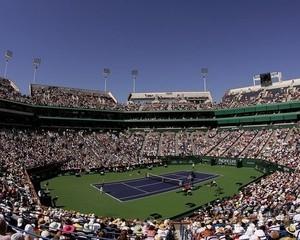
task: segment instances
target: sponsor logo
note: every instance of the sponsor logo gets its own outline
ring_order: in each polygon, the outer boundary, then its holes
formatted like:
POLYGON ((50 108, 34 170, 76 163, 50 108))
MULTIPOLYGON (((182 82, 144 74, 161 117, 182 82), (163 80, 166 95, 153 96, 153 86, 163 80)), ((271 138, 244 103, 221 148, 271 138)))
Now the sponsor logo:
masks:
POLYGON ((236 166, 237 162, 237 160, 235 159, 218 159, 217 163, 220 165, 227 165, 236 166))

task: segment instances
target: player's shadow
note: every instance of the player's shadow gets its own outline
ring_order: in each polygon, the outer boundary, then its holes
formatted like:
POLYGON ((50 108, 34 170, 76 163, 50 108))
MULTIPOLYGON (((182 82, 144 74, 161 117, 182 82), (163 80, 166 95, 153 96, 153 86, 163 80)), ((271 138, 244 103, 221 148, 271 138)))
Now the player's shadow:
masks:
POLYGON ((201 186, 195 186, 194 185, 193 190, 197 190, 201 188, 201 186))
POLYGON ((196 206, 196 204, 194 203, 189 203, 191 202, 185 204, 185 205, 190 208, 192 208, 196 206))
POLYGON ((218 197, 224 194, 224 192, 219 192, 217 193, 213 196, 218 197))
POLYGON ((162 218, 162 215, 158 213, 152 213, 151 215, 150 213, 150 218, 153 219, 158 219, 162 218))
POLYGON ((222 187, 218 187, 216 190, 215 196, 217 197, 223 195, 224 193, 223 189, 224 190, 222 187))

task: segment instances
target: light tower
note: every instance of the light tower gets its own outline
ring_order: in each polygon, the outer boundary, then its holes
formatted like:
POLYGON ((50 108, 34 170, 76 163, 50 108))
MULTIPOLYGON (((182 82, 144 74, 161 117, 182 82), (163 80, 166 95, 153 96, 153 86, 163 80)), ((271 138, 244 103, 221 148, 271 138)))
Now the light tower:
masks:
POLYGON ((110 69, 109 68, 105 68, 103 69, 103 73, 105 84, 104 91, 107 92, 107 81, 108 77, 111 73, 110 69))
POLYGON ((136 79, 138 75, 138 70, 135 69, 131 71, 132 78, 133 82, 133 93, 135 93, 136 89, 136 79))
POLYGON ((203 86, 205 93, 207 89, 206 88, 206 83, 208 72, 208 68, 201 68, 201 72, 203 80, 203 86))
POLYGON ((36 81, 36 76, 37 70, 41 63, 41 59, 39 58, 34 58, 33 61, 34 74, 33 75, 33 82, 35 85, 36 81))
POLYGON ((13 52, 9 50, 8 49, 5 53, 4 58, 5 56, 5 63, 6 61, 5 66, 4 73, 4 77, 5 79, 7 75, 7 71, 8 63, 13 56, 13 52))

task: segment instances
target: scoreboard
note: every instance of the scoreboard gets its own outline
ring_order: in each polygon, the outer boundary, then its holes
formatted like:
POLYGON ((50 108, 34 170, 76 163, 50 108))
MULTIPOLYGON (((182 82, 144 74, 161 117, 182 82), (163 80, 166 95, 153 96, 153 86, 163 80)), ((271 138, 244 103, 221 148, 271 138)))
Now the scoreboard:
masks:
POLYGON ((266 87, 271 86, 273 82, 277 80, 279 82, 281 81, 282 77, 282 73, 280 72, 269 72, 267 73, 263 73, 254 75, 253 78, 253 82, 255 86, 256 81, 260 81, 259 82, 261 86, 262 87, 266 87))
POLYGON ((272 82, 271 73, 262 73, 264 74, 260 74, 260 83, 262 87, 267 87, 272 85, 272 82))

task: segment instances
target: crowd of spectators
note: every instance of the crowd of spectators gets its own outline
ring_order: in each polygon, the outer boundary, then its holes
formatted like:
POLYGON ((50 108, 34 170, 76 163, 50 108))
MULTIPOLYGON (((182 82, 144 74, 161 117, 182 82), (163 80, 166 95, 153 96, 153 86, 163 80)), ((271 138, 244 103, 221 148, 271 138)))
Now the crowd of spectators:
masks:
POLYGON ((160 145, 159 154, 161 156, 175 156, 177 153, 176 149, 177 145, 176 137, 176 133, 172 132, 163 132, 161 135, 160 141, 160 145))
POLYGON ((174 239, 174 227, 168 220, 162 221, 142 221, 138 219, 128 220, 118 218, 100 217, 90 214, 86 214, 55 208, 49 208, 41 207, 25 168, 40 167, 55 163, 61 163, 62 169, 93 168, 101 166, 127 166, 146 163, 147 159, 143 162, 137 157, 142 148, 144 133, 111 133, 65 130, 57 131, 13 129, 1 129, 0 135, 0 240, 30 240, 42 238, 47 239, 86 239, 107 238, 124 240, 129 238, 136 239, 174 239), (103 159, 101 155, 96 156, 101 152, 106 153, 103 159), (95 152, 94 157, 92 151, 96 151, 99 148, 99 153, 95 152))
POLYGON ((63 170, 78 169, 93 169, 104 168, 127 167, 151 163, 146 157, 141 156, 141 153, 144 140, 144 132, 123 132, 119 133, 107 132, 98 132, 92 131, 64 129, 55 131, 40 129, 42 130, 16 129, 2 129, 0 132, 0 159, 11 159, 12 161, 21 162, 28 168, 33 168, 50 165, 56 163, 60 163, 63 170))
MULTIPOLYGON (((169 102, 165 101, 164 102, 156 100, 151 103, 131 103, 130 110, 133 111, 173 111, 180 110, 178 111, 189 110, 199 110, 218 109, 229 108, 242 107, 260 104, 278 103, 283 102, 291 101, 300 99, 300 86, 295 86, 293 87, 287 87, 267 89, 263 89, 244 91, 236 92, 232 93, 228 92, 224 95, 221 102, 217 103, 208 102, 198 103, 190 102, 185 100, 179 99, 175 100, 169 102)), ((119 109, 127 110, 129 108, 127 103, 126 107, 119 105, 119 109)))
POLYGON ((269 103, 280 102, 284 102, 288 101, 289 94, 289 90, 286 86, 285 88, 279 88, 271 89, 264 92, 260 100, 260 103, 264 103, 262 104, 269 103))
POLYGON ((98 91, 61 87, 38 85, 33 85, 31 88, 31 96, 24 96, 16 89, 10 80, 0 78, 0 98, 39 105, 55 106, 62 107, 85 108, 112 110, 135 111, 155 111, 194 110, 209 109, 230 108, 247 106, 251 105, 272 103, 285 102, 300 99, 300 88, 298 85, 294 86, 278 88, 252 90, 236 92, 226 92, 220 103, 213 103, 209 102, 197 103, 184 100, 179 98, 174 101, 162 101, 156 100, 151 103, 136 103, 132 102, 122 103, 117 103, 115 99, 108 93, 98 91))
POLYGON ((300 130, 296 127, 292 128, 249 130, 242 129, 230 130, 226 130, 214 129, 206 131, 182 131, 177 132, 167 131, 162 132, 154 131, 147 132, 139 131, 135 132, 125 131, 121 132, 105 131, 76 130, 68 129, 49 130, 43 129, 19 129, 13 128, 0 130, 0 159, 10 159, 14 162, 20 162, 28 168, 34 168, 42 166, 46 166, 55 163, 60 163, 63 170, 80 169, 91 169, 127 167, 132 167, 145 164, 150 164, 153 159, 159 156, 180 156, 199 155, 257 158, 264 159, 280 164, 289 166, 295 168, 299 166, 297 162, 299 155, 300 143, 299 136, 300 130))
POLYGON ((191 217, 184 219, 188 225, 188 231, 190 235, 188 239, 194 239, 198 240, 205 239, 230 239, 249 240, 294 239, 299 240, 300 208, 300 194, 299 183, 300 177, 298 173, 291 173, 275 172, 257 183, 253 183, 244 188, 236 195, 223 201, 219 200, 202 208, 191 217))
POLYGON ((25 166, 29 168, 35 167, 44 166, 57 162, 61 162, 69 160, 73 156, 78 152, 77 147, 73 141, 74 134, 72 131, 52 132, 45 130, 37 130, 15 129, 2 129, 0 132, 0 142, 1 140, 0 149, 1 149, 0 154, 1 160, 9 159, 14 162, 20 162, 25 166))
POLYGON ((281 165, 285 165, 294 168, 298 168, 299 163, 298 162, 300 154, 300 138, 299 140, 300 130, 297 126, 293 128, 269 129, 261 129, 247 130, 243 129, 227 130, 214 129, 207 131, 181 131, 176 133, 166 132, 151 132, 146 135, 144 146, 150 151, 147 151, 142 154, 154 156, 157 154, 159 156, 187 156, 192 155, 201 156, 205 155, 218 157, 219 156, 226 157, 249 158, 253 158, 264 159, 281 165), (153 151, 150 149, 156 149, 153 151))
POLYGON ((255 137, 258 131, 259 130, 245 130, 239 138, 239 140, 234 142, 234 143, 226 152, 222 153, 222 156, 231 157, 238 157, 250 143, 255 137))
POLYGON ((87 90, 80 89, 66 88, 50 86, 35 86, 31 88, 31 99, 33 103, 38 105, 59 106, 67 107, 84 108, 107 109, 112 109, 116 107, 116 103, 107 93, 87 90))
MULTIPOLYGON (((102 217, 54 208, 44 208, 39 205, 39 200, 34 191, 26 169, 58 164, 63 171, 77 170, 86 171, 97 169, 107 169, 113 171, 119 171, 153 163, 158 156, 175 156, 204 155, 263 159, 295 169, 295 173, 276 172, 246 187, 234 196, 202 208, 191 217, 185 219, 193 239, 200 240, 225 239, 274 240, 287 237, 300 239, 300 191, 299 184, 300 128, 292 128, 248 130, 244 129, 230 130, 213 129, 206 131, 183 130, 178 132, 160 132, 156 131, 142 132, 110 132, 64 129, 57 130, 4 128, 0 130, 0 240, 13 240, 32 239, 42 237, 52 239, 86 239, 95 237, 126 239, 173 239, 175 235, 171 234, 174 229, 169 220, 157 222, 119 219, 102 217), (24 234, 20 233, 20 229, 27 232, 24 234)), ((35 88, 31 97, 22 96, 10 81, 0 78, 0 98, 22 102, 42 105, 72 107, 106 109, 118 109, 130 111, 187 110, 246 106, 260 103, 283 102, 300 98, 300 87, 295 87, 225 95, 221 104, 216 105, 206 104, 194 104, 181 101, 170 103, 134 104, 118 105, 108 95, 87 91, 53 87, 35 88)))
POLYGON ((209 152, 216 146, 221 142, 226 139, 229 134, 229 132, 225 131, 218 131, 217 129, 213 129, 211 130, 206 132, 200 131, 196 131, 193 135, 194 139, 193 139, 195 155, 199 156, 208 155, 209 152))
MULTIPOLYGON (((18 129, 1 129, 0 134, 0 207, 0 231, 1 238, 9 240, 14 239, 19 232, 18 239, 33 239, 32 234, 52 239, 65 239, 102 237, 124 239, 132 238, 165 239, 173 227, 170 221, 160 221, 156 222, 99 217, 92 214, 86 214, 54 208, 45 208, 40 206, 25 168, 38 167, 60 162, 62 170, 87 169, 106 167, 115 172, 121 167, 133 167, 137 164, 142 164, 153 161, 146 156, 158 156, 159 152, 170 147, 178 154, 182 155, 195 153, 205 155, 247 157, 261 158, 296 169, 295 173, 276 172, 241 190, 237 195, 204 207, 184 221, 194 239, 225 239, 256 240, 258 236, 262 239, 269 239, 272 234, 278 239, 284 236, 296 236, 299 232, 296 226, 300 223, 299 160, 300 152, 299 127, 290 128, 259 130, 221 130, 213 129, 206 132, 202 131, 157 132, 153 131, 147 132, 108 132, 73 130, 40 130, 18 129), (20 230, 1 226, 7 224, 26 230, 26 234, 19 234, 20 230), (253 146, 259 149, 256 153, 253 146)), ((164 154, 174 154, 172 150, 164 154)))
POLYGON ((159 150, 160 138, 160 132, 156 132, 152 131, 146 134, 145 140, 143 144, 142 153, 143 156, 157 156, 158 150, 159 150))
POLYGON ((225 93, 225 94, 222 99, 222 103, 221 101, 220 106, 222 108, 229 108, 240 107, 250 105, 254 105, 258 103, 262 93, 261 89, 256 91, 245 92, 225 93))
POLYGON ((250 130, 236 130, 224 131, 217 133, 214 137, 215 146, 204 155, 215 156, 232 157, 265 159, 274 163, 287 166, 296 169, 298 169, 300 165, 298 161, 300 156, 300 142, 299 138, 300 134, 300 129, 296 127, 292 128, 272 129, 250 130), (222 141, 218 141, 220 135, 227 134, 222 141))
POLYGON ((237 92, 231 93, 227 92, 223 97, 221 103, 217 104, 219 108, 229 108, 242 107, 251 105, 264 104, 274 103, 278 103, 296 100, 300 100, 300 95, 299 86, 287 87, 266 89, 262 89, 237 92))
POLYGON ((29 98, 25 96, 22 96, 20 92, 14 85, 11 81, 0 77, 0 99, 13 100, 13 101, 24 102, 29 102, 29 98))
POLYGON ((277 130, 274 131, 272 136, 266 144, 264 148, 258 156, 258 158, 267 159, 272 162, 279 164, 288 166, 299 170, 299 156, 300 146, 299 137, 300 133, 299 128, 294 128, 289 130, 285 129, 277 130))
POLYGON ((207 154, 214 156, 222 156, 225 152, 230 150, 232 146, 237 140, 242 134, 243 136, 244 130, 233 130, 235 131, 230 131, 225 140, 220 142, 207 154))
POLYGON ((265 129, 258 131, 258 132, 255 137, 248 145, 240 155, 240 157, 245 158, 245 157, 252 158, 256 158, 261 151, 264 147, 271 135, 273 134, 274 130, 270 129, 265 129))
POLYGON ((193 150, 192 137, 191 135, 192 133, 184 131, 181 131, 177 133, 178 151, 177 155, 182 156, 189 156, 193 155, 193 150))
POLYGON ((18 162, 6 161, 1 161, 0 194, 0 240, 14 240, 53 239, 95 239, 99 238, 116 239, 152 239, 157 238, 174 240, 174 228, 172 224, 169 220, 161 221, 144 221, 137 219, 127 220, 118 218, 100 217, 93 214, 83 214, 73 211, 68 211, 56 208, 48 208, 42 207, 38 204, 38 200, 32 193, 30 185, 23 168, 18 162))
POLYGON ((289 91, 288 101, 293 100, 299 100, 300 96, 300 86, 295 86, 294 88, 289 91))
POLYGON ((169 104, 166 102, 153 101, 153 103, 145 103, 141 105, 140 106, 138 110, 139 111, 163 111, 170 110, 169 108, 169 104))

